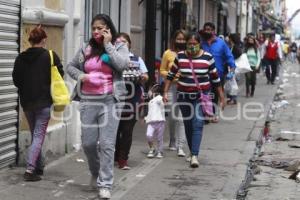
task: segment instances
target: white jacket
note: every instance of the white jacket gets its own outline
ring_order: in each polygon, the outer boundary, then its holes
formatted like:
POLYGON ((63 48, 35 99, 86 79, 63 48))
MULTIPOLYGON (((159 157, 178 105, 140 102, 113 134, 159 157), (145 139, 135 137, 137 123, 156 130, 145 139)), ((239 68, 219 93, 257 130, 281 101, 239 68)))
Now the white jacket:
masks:
POLYGON ((159 95, 153 98, 153 99, 149 101, 148 106, 148 115, 145 117, 146 123, 154 122, 165 121, 165 112, 164 103, 162 99, 163 99, 161 95, 159 95))

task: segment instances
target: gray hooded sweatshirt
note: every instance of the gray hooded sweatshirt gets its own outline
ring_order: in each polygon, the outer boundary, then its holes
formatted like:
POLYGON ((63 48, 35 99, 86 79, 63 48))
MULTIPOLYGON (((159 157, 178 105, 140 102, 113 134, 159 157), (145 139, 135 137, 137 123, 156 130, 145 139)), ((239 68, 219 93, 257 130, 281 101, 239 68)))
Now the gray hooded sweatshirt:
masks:
MULTIPOLYGON (((105 51, 109 55, 113 72, 113 94, 117 101, 124 100, 127 92, 124 81, 122 75, 123 70, 127 67, 129 62, 130 62, 129 57, 129 51, 127 46, 125 43, 121 43, 115 46, 110 43, 104 45, 105 51)), ((84 51, 85 53, 85 47, 79 49, 75 56, 72 60, 67 66, 67 72, 73 79, 78 81, 72 96, 73 96, 73 100, 79 100, 83 97, 80 91, 80 84, 81 86, 80 75, 86 74, 84 72, 85 56, 84 51)))

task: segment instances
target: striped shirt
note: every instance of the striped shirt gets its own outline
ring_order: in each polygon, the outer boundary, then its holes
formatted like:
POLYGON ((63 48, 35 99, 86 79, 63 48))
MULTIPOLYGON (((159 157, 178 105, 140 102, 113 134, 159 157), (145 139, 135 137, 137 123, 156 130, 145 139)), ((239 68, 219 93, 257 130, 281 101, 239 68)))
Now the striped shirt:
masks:
MULTIPOLYGON (((195 74, 198 80, 200 87, 202 91, 209 91, 212 84, 217 86, 220 84, 220 80, 215 64, 214 58, 208 52, 204 52, 200 57, 192 58, 192 62, 195 74)), ((172 81, 177 73, 180 72, 180 76, 177 83, 177 89, 179 92, 196 93, 199 91, 197 86, 194 80, 188 56, 183 51, 178 53, 177 57, 174 61, 174 63, 169 72, 167 76, 167 79, 172 81)))

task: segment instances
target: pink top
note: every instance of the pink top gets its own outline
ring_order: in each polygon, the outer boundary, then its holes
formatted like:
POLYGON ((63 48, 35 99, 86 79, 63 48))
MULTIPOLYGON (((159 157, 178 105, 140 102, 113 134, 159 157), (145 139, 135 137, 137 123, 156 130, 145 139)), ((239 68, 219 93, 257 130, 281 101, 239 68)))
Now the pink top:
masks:
POLYGON ((97 56, 96 57, 92 57, 87 60, 86 61, 84 66, 85 72, 87 75, 87 80, 83 83, 82 88, 82 92, 85 94, 95 94, 93 95, 102 94, 111 94, 113 91, 113 73, 112 69, 97 56))

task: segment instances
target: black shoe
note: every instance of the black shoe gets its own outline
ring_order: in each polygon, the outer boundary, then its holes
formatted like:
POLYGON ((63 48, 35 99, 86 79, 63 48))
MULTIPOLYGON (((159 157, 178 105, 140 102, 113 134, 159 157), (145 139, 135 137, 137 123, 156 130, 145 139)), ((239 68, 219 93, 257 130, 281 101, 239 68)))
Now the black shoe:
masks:
POLYGON ((35 171, 35 175, 36 174, 40 176, 43 176, 44 174, 44 170, 42 169, 36 169, 35 171))
POLYGON ((41 179, 42 178, 35 173, 33 173, 25 172, 23 178, 24 176, 24 180, 27 181, 35 182, 36 181, 40 181, 41 179))

